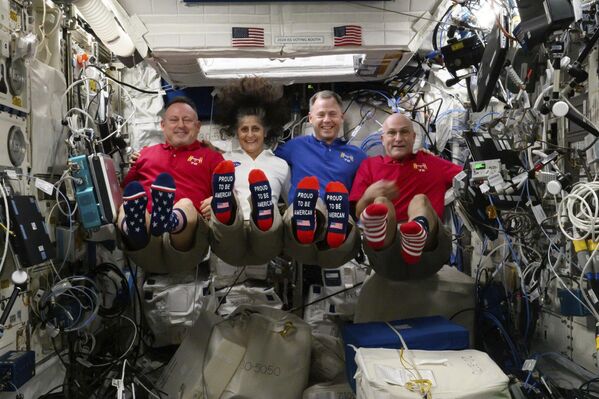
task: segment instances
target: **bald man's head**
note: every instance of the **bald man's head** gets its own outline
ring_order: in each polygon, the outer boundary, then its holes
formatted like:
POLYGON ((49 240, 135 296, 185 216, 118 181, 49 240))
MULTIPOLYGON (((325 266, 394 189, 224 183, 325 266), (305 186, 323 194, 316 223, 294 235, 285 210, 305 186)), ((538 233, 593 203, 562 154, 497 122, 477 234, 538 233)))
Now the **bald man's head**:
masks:
POLYGON ((396 113, 387 117, 383 124, 382 128, 383 132, 381 138, 385 150, 385 154, 395 160, 401 160, 413 153, 413 149, 416 137, 412 122, 408 117, 402 114, 396 113))

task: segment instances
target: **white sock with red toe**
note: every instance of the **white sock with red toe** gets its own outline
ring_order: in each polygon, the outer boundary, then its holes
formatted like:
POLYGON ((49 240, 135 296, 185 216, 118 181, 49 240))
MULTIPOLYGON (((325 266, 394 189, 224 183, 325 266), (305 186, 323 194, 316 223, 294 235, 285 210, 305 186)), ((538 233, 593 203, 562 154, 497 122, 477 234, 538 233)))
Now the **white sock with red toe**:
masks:
POLYGON ((379 249, 383 247, 386 234, 388 209, 386 205, 379 203, 374 203, 366 207, 360 216, 364 229, 364 238, 369 246, 374 249, 379 249))
POLYGON ((419 216, 411 221, 401 224, 399 228, 401 235, 401 251, 402 257, 407 264, 415 264, 419 262, 428 236, 428 222, 426 218, 422 216, 419 216))

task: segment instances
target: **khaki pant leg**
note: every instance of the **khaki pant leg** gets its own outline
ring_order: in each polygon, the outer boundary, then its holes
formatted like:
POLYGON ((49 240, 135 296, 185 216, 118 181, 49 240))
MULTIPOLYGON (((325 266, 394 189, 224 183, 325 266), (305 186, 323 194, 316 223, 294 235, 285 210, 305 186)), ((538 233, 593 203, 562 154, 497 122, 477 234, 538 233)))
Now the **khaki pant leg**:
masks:
POLYGON ((317 221, 317 229, 314 242, 310 244, 302 244, 297 241, 294 234, 292 221, 293 211, 293 204, 288 208, 283 216, 284 234, 284 246, 283 250, 284 254, 290 257, 300 263, 313 265, 318 264, 318 249, 317 242, 325 238, 327 221, 327 212, 323 201, 319 198, 316 205, 317 221))
POLYGON ((379 251, 375 251, 366 244, 364 249, 372 268, 380 275, 390 280, 397 281, 420 279, 425 278, 434 274, 446 263, 450 256, 451 252, 451 234, 439 219, 439 230, 437 236, 437 243, 436 247, 428 251, 423 252, 419 263, 411 265, 404 262, 401 253, 401 238, 398 232, 393 243, 388 247, 379 251))
POLYGON ((317 264, 324 268, 335 268, 341 266, 354 259, 360 249, 361 242, 359 230, 351 216, 349 219, 349 233, 343 244, 336 248, 331 248, 320 250, 317 254, 318 262, 317 264))
POLYGON ((116 237, 117 245, 137 266, 141 268, 147 273, 166 273, 169 271, 164 261, 163 255, 162 238, 150 235, 149 243, 143 249, 133 250, 128 249, 123 236, 118 227, 116 230, 116 237))
POLYGON ((275 206, 274 211, 273 223, 269 231, 263 231, 258 228, 252 218, 247 224, 247 235, 248 249, 246 255, 246 264, 253 265, 263 264, 268 262, 281 254, 283 247, 283 224, 282 217, 275 206))
POLYGON ((188 270, 195 268, 207 255, 209 247, 208 234, 209 236, 209 230, 207 225, 203 218, 199 217, 195 233, 194 243, 190 250, 186 251, 181 251, 174 248, 171 243, 170 238, 170 234, 166 233, 163 236, 162 244, 163 250, 163 256, 165 264, 168 268, 168 272, 176 272, 188 270))
POLYGON ((243 266, 248 251, 247 244, 247 236, 246 227, 240 207, 238 203, 237 212, 235 219, 231 225, 227 225, 223 224, 212 214, 209 224, 210 236, 210 244, 212 251, 217 256, 225 262, 233 266, 243 266))

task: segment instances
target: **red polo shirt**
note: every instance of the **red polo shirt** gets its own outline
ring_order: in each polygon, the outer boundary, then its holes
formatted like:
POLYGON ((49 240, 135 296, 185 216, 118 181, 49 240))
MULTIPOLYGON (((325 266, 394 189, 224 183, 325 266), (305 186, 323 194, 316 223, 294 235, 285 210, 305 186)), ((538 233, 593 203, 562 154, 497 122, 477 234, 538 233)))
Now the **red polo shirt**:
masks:
POLYGON ((400 195, 393 201, 398 221, 408 220, 407 211, 409 203, 416 194, 426 194, 437 214, 442 217, 444 210, 444 194, 452 185, 453 177, 462 171, 462 167, 430 154, 420 151, 400 161, 396 161, 387 156, 377 156, 369 158, 362 162, 356 174, 349 198, 351 202, 357 202, 362 196, 367 188, 376 181, 383 180, 395 181, 400 195))
POLYGON ((130 169, 123 182, 123 187, 130 182, 137 180, 143 185, 149 197, 148 210, 151 211, 151 205, 150 186, 160 173, 167 172, 173 176, 176 186, 175 201, 188 197, 199 211, 202 200, 212 195, 211 177, 216 166, 223 158, 220 153, 209 148, 197 140, 193 144, 176 148, 168 144, 159 144, 143 148, 138 159, 130 169))

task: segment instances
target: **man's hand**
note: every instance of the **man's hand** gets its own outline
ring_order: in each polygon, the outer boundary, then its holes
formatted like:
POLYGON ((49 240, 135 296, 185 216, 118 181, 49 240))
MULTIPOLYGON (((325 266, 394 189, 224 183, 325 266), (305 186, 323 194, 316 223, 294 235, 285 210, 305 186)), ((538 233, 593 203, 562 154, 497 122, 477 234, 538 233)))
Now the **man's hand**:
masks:
POLYGON ((140 152, 138 151, 134 151, 130 154, 129 158, 129 162, 131 165, 135 164, 135 163, 140 156, 140 152))
POLYGON ((394 181, 386 180, 379 180, 368 187, 364 193, 363 198, 367 198, 370 204, 375 199, 379 197, 384 197, 392 201, 394 199, 399 195, 399 192, 396 185, 394 181))
POLYGON ((384 197, 391 201, 396 198, 399 194, 398 189, 394 181, 384 180, 379 180, 372 184, 367 188, 362 196, 358 202, 357 202, 355 211, 358 218, 366 207, 374 202, 375 198, 384 197))
POLYGON ((200 212, 204 219, 206 220, 210 220, 211 214, 211 206, 212 196, 203 200, 200 206, 200 212))

